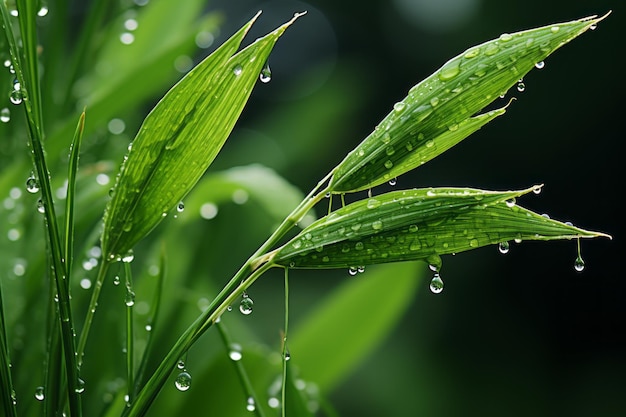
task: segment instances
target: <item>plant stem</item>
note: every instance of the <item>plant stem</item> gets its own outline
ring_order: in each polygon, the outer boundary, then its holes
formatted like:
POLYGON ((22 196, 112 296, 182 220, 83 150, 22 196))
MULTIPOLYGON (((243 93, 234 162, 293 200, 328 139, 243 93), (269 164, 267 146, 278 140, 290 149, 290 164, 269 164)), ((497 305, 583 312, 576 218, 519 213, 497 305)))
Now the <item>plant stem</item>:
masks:
POLYGON ((281 398, 282 417, 286 417, 286 397, 287 375, 287 368, 289 357, 288 349, 287 345, 288 335, 289 311, 289 285, 288 281, 289 269, 285 267, 284 276, 285 304, 284 332, 282 344, 282 375, 281 398))
POLYGON ((84 352, 89 333, 98 303, 100 292, 110 264, 108 260, 103 257, 98 272, 90 301, 89 307, 87 311, 85 321, 82 328, 76 352, 79 367, 82 366, 84 356, 84 352))

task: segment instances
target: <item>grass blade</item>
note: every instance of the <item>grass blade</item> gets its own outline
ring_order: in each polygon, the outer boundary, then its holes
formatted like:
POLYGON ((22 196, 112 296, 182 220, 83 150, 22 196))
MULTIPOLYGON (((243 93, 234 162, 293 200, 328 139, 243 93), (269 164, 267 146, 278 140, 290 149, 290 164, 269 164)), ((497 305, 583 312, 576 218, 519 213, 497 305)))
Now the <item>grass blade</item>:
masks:
POLYGON ((248 30, 254 21, 255 17, 171 89, 145 120, 120 171, 120 175, 105 217, 102 247, 105 256, 112 261, 129 250, 158 224, 163 218, 190 190, 202 176, 225 142, 245 104, 264 64, 275 43, 293 20, 233 55, 248 30))
POLYGON ((4 309, 3 298, 2 283, 0 280, 0 390, 1 400, 3 407, 5 417, 17 417, 17 413, 15 400, 15 391, 13 385, 11 374, 11 364, 9 352, 9 347, 4 316, 4 309))
POLYGON ((472 121, 473 128, 465 124, 474 115, 513 86, 527 73, 557 49, 594 26, 605 17, 591 17, 565 23, 556 24, 511 34, 503 34, 499 38, 469 49, 446 63, 439 70, 411 89, 404 101, 395 104, 393 109, 369 136, 349 154, 334 171, 330 184, 331 192, 344 193, 372 188, 417 167, 448 149, 491 120, 490 118, 472 121))
POLYGON ((588 231, 544 217, 514 204, 516 198, 541 187, 537 186, 519 191, 497 192, 463 188, 420 189, 392 192, 348 205, 315 222, 277 251, 272 262, 292 268, 348 268, 372 264, 411 260, 424 260, 435 255, 456 253, 511 240, 545 240, 608 236, 600 232, 588 231))

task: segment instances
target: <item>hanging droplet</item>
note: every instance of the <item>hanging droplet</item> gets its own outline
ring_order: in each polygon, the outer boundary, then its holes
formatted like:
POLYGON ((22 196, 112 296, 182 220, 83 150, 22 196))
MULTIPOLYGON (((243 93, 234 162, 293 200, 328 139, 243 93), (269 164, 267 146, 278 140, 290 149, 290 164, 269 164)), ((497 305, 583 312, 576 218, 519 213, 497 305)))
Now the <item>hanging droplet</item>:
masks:
POLYGON ((254 412, 256 409, 256 403, 253 397, 251 396, 247 398, 246 409, 247 411, 254 412))
POLYGON ((240 312, 245 315, 248 315, 252 313, 252 308, 254 303, 252 299, 249 297, 247 293, 243 293, 239 308, 240 312))
POLYGON ((539 69, 543 69, 545 66, 545 65, 544 61, 540 61, 535 64, 535 68, 539 69))
POLYGON ((228 354, 230 359, 234 361, 238 361, 242 359, 243 356, 242 351, 242 346, 236 343, 232 343, 229 347, 229 351, 228 354))
POLYGON ((365 266, 358 266, 357 268, 357 272, 360 273, 364 273, 365 271, 365 266))
POLYGON ((271 70, 268 63, 266 62, 261 71, 259 76, 259 80, 263 83, 269 83, 271 80, 272 75, 271 70))
POLYGON ((38 192, 39 190, 39 185, 37 179, 33 176, 32 175, 27 179, 26 184, 26 189, 29 193, 33 194, 38 192))
POLYGON ((185 207, 184 203, 182 201, 180 202, 179 202, 176 208, 177 212, 179 212, 179 213, 184 211, 185 207))
POLYGON ((37 16, 42 17, 43 17, 47 15, 49 11, 48 6, 43 2, 41 2, 41 6, 37 13, 37 16))
POLYGON ((437 294, 441 293, 443 290, 444 285, 443 281, 438 273, 435 273, 430 283, 430 289, 432 293, 437 294))
POLYGON ((175 385, 178 390, 183 392, 188 390, 190 388, 191 382, 191 376, 188 372, 184 371, 180 373, 176 377, 175 381, 175 385))
POLYGON ((389 180, 389 185, 394 186, 397 184, 397 178, 392 178, 394 179, 389 180))
POLYGON ((577 272, 581 272, 583 271, 585 267, 585 263, 580 254, 579 254, 576 259, 574 264, 574 268, 577 272))
POLYGON ((520 81, 521 82, 518 82, 517 86, 517 90, 520 92, 526 91, 525 90, 526 87, 524 83, 520 81))
POLYGON ((509 252, 510 248, 509 242, 500 242, 498 246, 498 249, 500 253, 505 254, 509 252))
POLYGON ((185 364, 184 359, 183 361, 182 359, 177 362, 177 368, 182 370, 185 369, 185 364))
POLYGON ((357 267, 350 267, 348 270, 349 275, 354 276, 358 273, 358 271, 357 267))
POLYGON ((115 275, 113 279, 113 283, 116 287, 117 286, 120 284, 121 280, 121 279, 117 274, 116 276, 115 275))
POLYGON ((6 108, 6 107, 1 110, 0 111, 0 122, 7 123, 10 121, 10 112, 9 108, 6 108))
POLYGON ((45 399, 44 388, 43 386, 36 387, 34 396, 38 401, 42 401, 45 399))
POLYGON ((131 263, 134 259, 134 255, 131 249, 121 260, 125 263, 131 263))

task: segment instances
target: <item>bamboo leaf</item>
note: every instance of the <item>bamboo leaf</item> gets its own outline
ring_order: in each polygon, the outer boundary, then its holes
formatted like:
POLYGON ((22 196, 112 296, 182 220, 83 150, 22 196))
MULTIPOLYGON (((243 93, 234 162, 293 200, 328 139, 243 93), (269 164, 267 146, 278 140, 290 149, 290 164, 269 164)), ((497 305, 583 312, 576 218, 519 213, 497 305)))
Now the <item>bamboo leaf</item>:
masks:
POLYGON ((154 228, 171 209, 185 196, 201 177, 221 148, 242 111, 263 66, 276 41, 297 17, 234 55, 248 29, 255 21, 255 17, 171 89, 146 118, 135 140, 121 169, 112 199, 105 214, 102 248, 107 259, 114 259, 125 253, 154 228))
POLYGON ((392 192, 348 205, 313 223, 276 252, 271 262, 292 268, 346 268, 379 263, 413 260, 430 260, 440 255, 456 253, 511 240, 547 240, 609 236, 605 234, 586 230, 542 216, 517 205, 514 199, 533 190, 539 190, 540 185, 523 190, 500 192, 463 188, 435 188, 392 192))
POLYGON ((561 46, 593 27, 605 17, 594 16, 570 22, 557 24, 511 34, 502 34, 499 38, 471 48, 447 62, 436 72, 412 88, 404 100, 395 104, 393 109, 367 138, 345 157, 336 169, 330 182, 331 193, 343 193, 363 190, 376 186, 415 168, 440 154, 465 138, 500 114, 503 110, 476 118, 472 117, 510 88, 539 63, 561 46))

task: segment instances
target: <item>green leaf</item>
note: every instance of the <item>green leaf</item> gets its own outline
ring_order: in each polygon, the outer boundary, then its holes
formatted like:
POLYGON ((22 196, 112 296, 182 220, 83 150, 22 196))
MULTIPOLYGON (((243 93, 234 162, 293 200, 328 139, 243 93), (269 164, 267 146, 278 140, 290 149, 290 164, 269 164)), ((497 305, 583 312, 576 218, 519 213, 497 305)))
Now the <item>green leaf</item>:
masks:
POLYGON ((292 358, 289 363, 298 367, 302 378, 316 383, 323 392, 329 392, 336 386, 378 345, 393 328, 395 324, 410 305, 420 282, 420 265, 415 262, 372 267, 357 278, 350 279, 325 299, 301 322, 296 325, 291 333, 289 345, 292 358))
POLYGON ((413 260, 436 260, 438 255, 457 253, 487 245, 500 243, 512 240, 547 240, 607 236, 602 233, 585 230, 547 218, 518 206, 514 199, 533 190, 540 190, 540 185, 525 190, 498 192, 464 188, 432 188, 392 192, 350 204, 313 223, 276 252, 271 262, 292 268, 346 268, 379 263, 413 260))
POLYGON ((104 255, 109 259, 114 259, 127 252, 156 226, 169 211, 187 194, 200 178, 218 153, 230 133, 246 102, 264 64, 276 41, 297 17, 234 55, 247 31, 255 21, 255 17, 171 89, 146 118, 121 169, 112 199, 105 214, 102 247, 104 255))
POLYGON ((570 22, 557 24, 511 34, 502 34, 499 38, 471 48, 449 61, 433 74, 412 88, 405 100, 395 104, 393 109, 367 138, 352 151, 346 157, 334 171, 330 184, 331 193, 343 193, 364 190, 386 182, 432 159, 468 136, 498 115, 501 111, 477 118, 471 117, 512 87, 527 73, 558 48, 596 25, 603 18, 594 16, 570 22))

